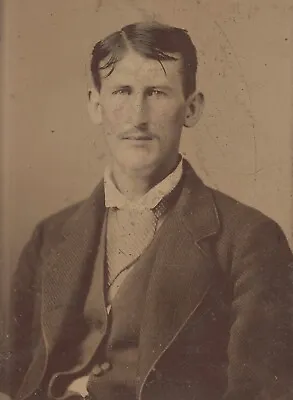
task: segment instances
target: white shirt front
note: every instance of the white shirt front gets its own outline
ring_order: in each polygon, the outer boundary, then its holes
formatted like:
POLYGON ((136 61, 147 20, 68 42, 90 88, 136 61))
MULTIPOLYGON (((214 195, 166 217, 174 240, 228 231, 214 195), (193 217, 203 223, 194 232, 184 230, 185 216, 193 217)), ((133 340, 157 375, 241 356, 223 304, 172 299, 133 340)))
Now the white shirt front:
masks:
POLYGON ((151 229, 150 225, 146 226, 142 226, 137 235, 135 236, 129 234, 129 239, 134 243, 128 242, 125 246, 125 237, 128 238, 128 230, 127 225, 139 223, 140 215, 149 210, 154 210, 165 197, 173 191, 178 184, 182 176, 183 170, 183 163, 182 158, 173 172, 152 188, 144 195, 136 201, 132 201, 126 198, 117 188, 113 180, 110 167, 106 168, 104 176, 105 194, 105 204, 108 209, 107 220, 107 236, 106 257, 109 271, 116 271, 117 278, 109 286, 107 296, 108 304, 111 304, 111 300, 113 299, 127 275, 130 271, 134 262, 142 253, 143 249, 147 247, 155 233, 161 226, 167 214, 162 214, 159 218, 156 225, 155 232, 145 232, 151 229), (146 243, 141 243, 144 237, 149 237, 150 239, 146 239, 146 243), (137 217, 133 217, 136 213, 137 217))
POLYGON ((180 180, 182 175, 183 169, 183 162, 182 157, 175 170, 170 173, 169 175, 156 185, 150 189, 147 193, 137 200, 136 201, 132 201, 128 199, 119 191, 114 182, 112 177, 111 168, 107 167, 104 174, 105 201, 105 205, 108 209, 114 207, 119 209, 126 208, 137 208, 141 209, 145 208, 152 209, 156 207, 162 199, 166 196, 176 187, 180 180))

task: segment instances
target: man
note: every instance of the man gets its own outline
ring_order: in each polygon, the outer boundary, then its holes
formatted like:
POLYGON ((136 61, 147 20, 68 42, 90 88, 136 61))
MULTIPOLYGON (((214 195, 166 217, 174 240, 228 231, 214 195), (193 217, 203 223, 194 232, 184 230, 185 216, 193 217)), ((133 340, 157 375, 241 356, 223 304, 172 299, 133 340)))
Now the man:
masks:
POLYGON ((117 399, 220 400, 271 400, 292 398, 292 346, 290 265, 293 259, 286 240, 278 225, 257 211, 245 206, 221 193, 206 187, 179 152, 182 127, 193 127, 200 116, 204 101, 203 95, 196 90, 197 57, 195 48, 185 30, 155 23, 139 23, 126 26, 96 44, 92 56, 91 69, 94 85, 89 94, 89 108, 92 120, 102 126, 111 156, 111 162, 102 181, 88 199, 54 215, 39 224, 22 254, 12 286, 13 326, 11 330, 9 364, 5 366, 13 399, 117 399))

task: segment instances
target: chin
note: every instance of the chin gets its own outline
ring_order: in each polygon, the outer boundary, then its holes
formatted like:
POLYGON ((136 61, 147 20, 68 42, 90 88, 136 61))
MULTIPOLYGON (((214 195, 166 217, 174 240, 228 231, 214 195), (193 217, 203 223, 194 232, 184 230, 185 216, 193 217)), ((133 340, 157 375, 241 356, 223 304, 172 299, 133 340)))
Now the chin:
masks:
POLYGON ((158 169, 158 165, 160 164, 158 160, 151 158, 148 159, 137 156, 130 156, 126 159, 121 160, 120 165, 127 171, 131 174, 142 177, 144 176, 148 176, 153 175, 154 172, 158 169))

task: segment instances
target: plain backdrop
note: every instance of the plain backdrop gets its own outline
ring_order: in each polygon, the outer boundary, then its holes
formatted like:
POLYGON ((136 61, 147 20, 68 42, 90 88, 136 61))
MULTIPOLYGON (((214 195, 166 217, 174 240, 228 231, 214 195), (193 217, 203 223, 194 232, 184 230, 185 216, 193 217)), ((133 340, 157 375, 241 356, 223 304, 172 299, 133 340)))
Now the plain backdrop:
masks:
POLYGON ((1 57, 5 83, 1 90, 2 98, 2 121, 3 132, 1 144, 2 166, 1 194, 2 206, 2 229, 4 233, 5 271, 10 272, 15 266, 21 249, 39 220, 89 195, 101 177, 107 158, 101 131, 90 122, 87 112, 88 65, 92 48, 96 41, 127 23, 154 18, 187 29, 197 46, 200 60, 198 83, 206 98, 206 107, 200 122, 194 129, 183 131, 182 151, 206 183, 223 191, 245 203, 253 206, 275 219, 282 226, 292 246, 292 154, 291 141, 292 119, 292 2, 279 0, 155 0, 142 1, 86 0, 8 0, 5 5, 4 44, 1 57))

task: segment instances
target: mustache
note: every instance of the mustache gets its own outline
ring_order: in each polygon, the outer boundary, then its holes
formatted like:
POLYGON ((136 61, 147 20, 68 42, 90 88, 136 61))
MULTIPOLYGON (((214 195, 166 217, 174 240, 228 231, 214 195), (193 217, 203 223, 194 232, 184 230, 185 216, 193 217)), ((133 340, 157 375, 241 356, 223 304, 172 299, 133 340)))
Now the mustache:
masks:
POLYGON ((119 134, 118 137, 120 139, 124 139, 151 140, 157 138, 157 135, 156 135, 151 132, 147 130, 143 130, 138 128, 132 128, 119 134))

